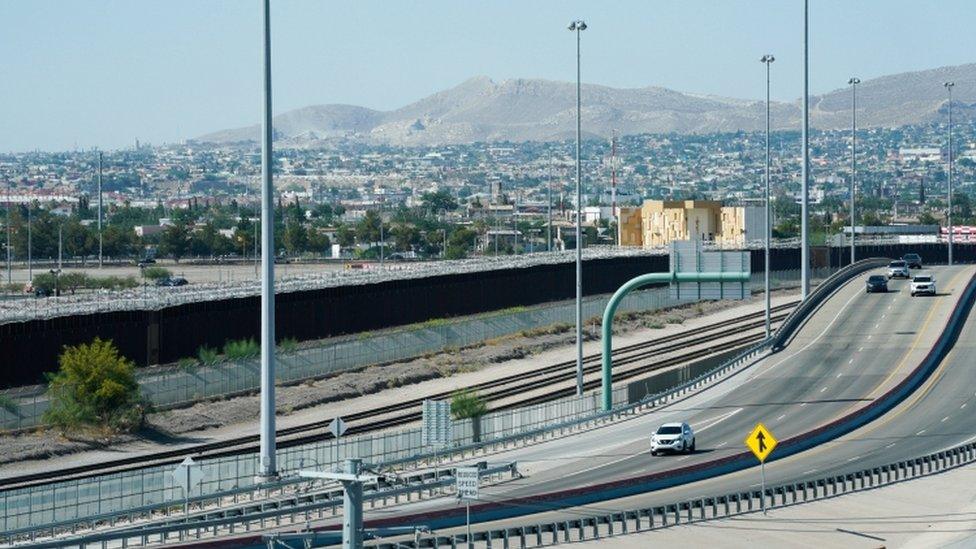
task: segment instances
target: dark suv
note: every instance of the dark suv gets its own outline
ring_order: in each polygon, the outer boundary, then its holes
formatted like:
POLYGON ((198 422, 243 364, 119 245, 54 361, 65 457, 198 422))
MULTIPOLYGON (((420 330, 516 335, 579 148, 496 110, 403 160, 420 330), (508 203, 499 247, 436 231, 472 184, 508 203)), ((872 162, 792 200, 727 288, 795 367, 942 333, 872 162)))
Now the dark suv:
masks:
POLYGON ((903 256, 902 260, 906 262, 910 269, 922 269, 922 260, 919 254, 913 253, 908 253, 903 256))
POLYGON ((872 275, 867 279, 866 286, 866 293, 871 293, 880 292, 884 293, 888 292, 888 280, 886 276, 882 275, 872 275))

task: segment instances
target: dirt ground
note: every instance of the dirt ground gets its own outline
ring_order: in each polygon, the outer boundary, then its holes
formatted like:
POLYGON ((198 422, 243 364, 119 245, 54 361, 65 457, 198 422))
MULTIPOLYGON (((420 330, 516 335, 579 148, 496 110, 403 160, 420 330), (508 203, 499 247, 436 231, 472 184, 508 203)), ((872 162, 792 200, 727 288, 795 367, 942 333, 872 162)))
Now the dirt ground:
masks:
MULTIPOLYGON (((460 373, 479 371, 554 349, 572 347, 576 336, 571 325, 555 325, 499 338, 464 348, 436 353, 401 362, 372 366, 319 379, 279 387, 276 394, 279 416, 288 416, 296 412, 327 403, 340 401, 437 378, 445 378, 460 373)), ((117 446, 127 442, 151 442, 184 441, 194 438, 194 434, 235 424, 253 422, 260 412, 260 403, 257 394, 229 398, 198 403, 188 407, 151 413, 146 417, 146 428, 135 434, 110 436, 92 432, 60 433, 49 430, 0 437, 5 449, 0 458, 0 465, 117 446)), ((754 295, 751 300, 702 302, 659 311, 619 314, 615 319, 614 334, 624 334, 643 329, 658 329, 759 300, 761 295, 754 295)), ((591 341, 600 338, 600 319, 593 318, 585 324, 584 339, 591 341)), ((779 290, 772 295, 789 295, 793 290, 779 290)))

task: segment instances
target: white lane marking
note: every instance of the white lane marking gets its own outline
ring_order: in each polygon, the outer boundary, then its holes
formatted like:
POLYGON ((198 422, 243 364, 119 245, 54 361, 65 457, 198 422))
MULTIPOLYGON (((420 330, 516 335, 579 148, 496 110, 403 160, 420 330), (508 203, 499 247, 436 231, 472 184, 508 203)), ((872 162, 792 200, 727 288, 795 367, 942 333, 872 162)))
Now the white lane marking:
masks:
POLYGON ((737 409, 715 417, 692 424, 695 428, 696 431, 701 432, 706 430, 732 417, 744 409, 742 407, 737 409), (705 424, 702 428, 697 426, 705 424))
POLYGON ((840 373, 839 372, 836 376, 836 378, 839 378, 843 375, 840 373))
POLYGON ((863 346, 861 347, 859 347, 858 352, 862 352, 863 350, 863 346))
POLYGON ((720 448, 728 444, 728 442, 726 441, 717 445, 716 448, 720 448))
POLYGON ((867 339, 871 339, 872 337, 872 335, 868 335, 867 338, 867 339))
POLYGON ((787 415, 785 414, 780 415, 782 416, 777 417, 777 421, 781 420, 787 415))
POLYGON ((826 391, 827 389, 827 387, 823 387, 820 392, 822 393, 826 391))
POLYGON ((835 316, 827 325, 821 333, 806 345, 793 354, 776 363, 769 366, 764 372, 767 372, 795 357, 802 353, 814 345, 827 334, 830 329, 845 312, 848 307, 856 298, 861 297, 861 293, 856 293, 848 299, 835 316))
POLYGON ((887 314, 882 314, 881 317, 881 319, 884 319, 886 315, 887 314))
POLYGON ((967 405, 967 403, 963 403, 960 407, 960 409, 964 409, 967 405))
POLYGON ((878 329, 880 327, 880 323, 878 323, 875 325, 875 329, 878 329))
POLYGON ((675 461, 683 461, 689 458, 691 456, 685 456, 683 457, 679 458, 675 461))
POLYGON ((807 404, 808 403, 804 402, 800 404, 800 407, 803 407, 807 405, 807 404))
POLYGON ((849 361, 849 364, 853 364, 854 360, 852 357, 849 361))
POLYGON ((815 472, 819 469, 813 469, 806 471, 800 474, 805 475, 810 474, 815 472))
POLYGON ((858 460, 861 456, 858 455, 858 456, 853 457, 848 459, 847 461, 850 462, 858 460))
POLYGON ((916 437, 917 436, 921 435, 926 432, 926 430, 924 429, 916 433, 916 437))
POLYGON ((949 418, 949 416, 947 416, 943 418, 940 422, 944 422, 948 420, 949 418))
POLYGON ((896 445, 896 443, 891 443, 886 446, 885 445, 885 450, 886 449, 890 448, 896 445))

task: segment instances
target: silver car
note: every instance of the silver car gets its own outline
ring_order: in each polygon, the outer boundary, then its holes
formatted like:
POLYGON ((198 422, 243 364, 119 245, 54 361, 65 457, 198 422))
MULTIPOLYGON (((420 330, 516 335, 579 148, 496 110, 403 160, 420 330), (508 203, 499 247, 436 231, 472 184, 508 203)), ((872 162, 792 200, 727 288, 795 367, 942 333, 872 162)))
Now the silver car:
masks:
POLYGON ((888 278, 910 278, 910 271, 907 262, 902 260, 897 260, 889 263, 888 270, 888 278))

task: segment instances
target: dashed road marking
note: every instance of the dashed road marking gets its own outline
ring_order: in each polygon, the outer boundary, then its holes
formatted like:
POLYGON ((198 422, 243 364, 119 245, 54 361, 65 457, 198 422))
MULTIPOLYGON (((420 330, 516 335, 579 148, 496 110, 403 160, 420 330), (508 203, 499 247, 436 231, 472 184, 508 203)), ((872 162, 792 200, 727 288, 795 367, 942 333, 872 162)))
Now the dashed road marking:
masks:
POLYGON ((917 436, 921 435, 926 432, 926 430, 924 429, 916 433, 916 437, 917 436))
POLYGON ((948 420, 949 418, 949 416, 944 417, 941 421, 942 422, 944 422, 948 420))
POLYGON ((827 389, 827 387, 823 387, 820 392, 822 393, 826 391, 827 389))
POLYGON ((777 419, 777 421, 782 420, 785 416, 787 414, 782 414, 784 415, 780 415, 777 419))

